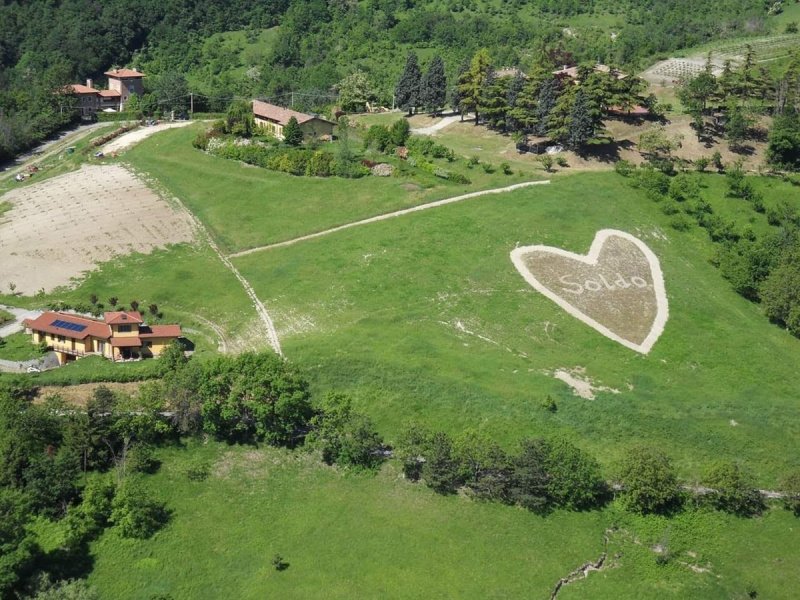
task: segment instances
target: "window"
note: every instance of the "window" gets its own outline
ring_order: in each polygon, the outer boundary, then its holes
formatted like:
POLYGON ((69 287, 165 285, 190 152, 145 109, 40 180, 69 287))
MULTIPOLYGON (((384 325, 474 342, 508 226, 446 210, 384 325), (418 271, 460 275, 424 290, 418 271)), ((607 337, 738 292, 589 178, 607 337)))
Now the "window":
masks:
POLYGON ((117 330, 121 333, 124 333, 131 332, 131 325, 119 325, 117 330))

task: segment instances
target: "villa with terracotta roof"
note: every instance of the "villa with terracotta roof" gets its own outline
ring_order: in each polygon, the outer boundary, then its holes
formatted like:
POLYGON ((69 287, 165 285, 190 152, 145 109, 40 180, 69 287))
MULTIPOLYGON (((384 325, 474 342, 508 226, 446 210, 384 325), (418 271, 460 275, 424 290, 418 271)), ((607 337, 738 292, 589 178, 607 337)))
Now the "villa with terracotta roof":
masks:
POLYGON ((283 139, 283 129, 292 116, 296 119, 304 135, 304 139, 318 139, 324 137, 332 138, 335 123, 316 115, 302 113, 255 99, 252 103, 255 124, 279 139, 283 139))
POLYGON ((146 325, 138 311, 127 311, 105 312, 103 320, 85 317, 69 313, 49 311, 34 319, 28 319, 23 322, 27 333, 33 336, 32 343, 39 344, 44 343, 56 353, 60 364, 88 355, 99 355, 114 361, 153 357, 158 356, 168 345, 182 336, 180 325, 146 325))
POLYGON ((108 89, 102 90, 94 88, 92 79, 87 79, 86 85, 74 84, 68 86, 69 91, 78 98, 78 108, 82 118, 92 117, 97 111, 116 112, 124 110, 125 105, 131 95, 136 93, 139 97, 144 93, 143 82, 144 74, 131 69, 115 69, 104 73, 108 78, 108 89))

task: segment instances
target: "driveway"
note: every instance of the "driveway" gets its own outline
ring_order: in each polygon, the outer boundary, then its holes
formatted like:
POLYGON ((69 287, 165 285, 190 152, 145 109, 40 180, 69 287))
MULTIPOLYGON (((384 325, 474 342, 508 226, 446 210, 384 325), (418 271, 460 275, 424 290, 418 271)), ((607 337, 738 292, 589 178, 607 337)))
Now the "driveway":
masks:
POLYGON ((0 305, 0 309, 4 310, 14 315, 15 320, 0 326, 0 338, 8 336, 23 330, 22 320, 27 319, 36 319, 41 313, 41 311, 35 311, 0 305))

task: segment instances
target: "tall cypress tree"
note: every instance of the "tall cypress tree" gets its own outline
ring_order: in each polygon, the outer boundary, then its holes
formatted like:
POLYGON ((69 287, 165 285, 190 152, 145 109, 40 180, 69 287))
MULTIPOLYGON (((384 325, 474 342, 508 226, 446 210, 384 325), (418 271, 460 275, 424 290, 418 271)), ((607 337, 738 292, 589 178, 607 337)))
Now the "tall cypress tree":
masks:
POLYGON ((550 120, 550 116, 558 100, 560 89, 560 84, 557 79, 552 78, 543 82, 539 92, 536 113, 536 122, 535 133, 542 136, 547 135, 551 129, 550 120))
POLYGON ((447 92, 447 82, 444 63, 441 57, 437 55, 433 59, 426 73, 422 80, 422 96, 423 104, 428 111, 436 113, 445 105, 447 92))
POLYGON ((523 92, 526 80, 522 73, 518 72, 512 80, 509 86, 506 97, 507 109, 506 125, 507 129, 514 131, 521 129, 521 125, 517 118, 520 114, 516 107, 519 100, 525 101, 525 97, 523 92))
POLYGON ((475 111, 475 124, 477 125, 480 119, 481 105, 481 93, 483 90, 485 82, 491 70, 491 66, 489 52, 484 48, 476 52, 471 61, 469 69, 459 78, 459 91, 461 95, 461 100, 460 104, 464 112, 475 111))
POLYGON ((410 52, 408 56, 404 70, 395 88, 395 100, 398 107, 408 111, 409 117, 413 112, 414 108, 421 105, 421 73, 418 62, 417 56, 414 52, 410 52))
POLYGON ((577 90, 570 116, 570 120, 568 128, 567 143, 572 149, 577 149, 585 144, 595 136, 597 125, 592 115, 592 107, 589 98, 582 88, 577 90))
POLYGON ((469 70, 470 62, 469 58, 466 58, 462 63, 457 73, 453 87, 451 91, 451 106, 453 110, 460 113, 462 122, 465 111, 462 106, 463 95, 460 90, 461 82, 465 74, 469 70))
POLYGON ((507 100, 508 92, 511 81, 511 77, 497 77, 495 71, 491 70, 485 79, 480 99, 483 117, 489 127, 505 131, 508 108, 507 100))

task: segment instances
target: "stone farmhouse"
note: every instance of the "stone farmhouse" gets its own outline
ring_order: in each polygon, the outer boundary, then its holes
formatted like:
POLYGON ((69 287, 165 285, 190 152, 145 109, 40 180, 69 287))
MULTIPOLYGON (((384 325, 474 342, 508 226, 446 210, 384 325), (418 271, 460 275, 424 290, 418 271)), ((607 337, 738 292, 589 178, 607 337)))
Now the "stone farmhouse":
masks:
POLYGON ((86 85, 74 84, 68 86, 70 92, 78 98, 78 109, 82 118, 91 118, 98 112, 118 112, 124 110, 125 105, 132 94, 143 95, 143 82, 144 74, 131 69, 116 69, 104 73, 108 78, 108 89, 100 90, 94 88, 92 79, 87 79, 86 85))
POLYGON ((304 135, 304 139, 332 139, 334 126, 333 122, 318 116, 299 112, 255 99, 252 103, 254 119, 257 126, 279 139, 283 139, 283 129, 292 116, 296 119, 304 135))
POLYGON ((23 322, 27 333, 31 335, 33 343, 38 344, 44 343, 55 352, 61 365, 87 355, 98 355, 115 361, 158 356, 168 345, 182 336, 180 325, 146 325, 138 311, 105 312, 102 320, 89 318, 69 313, 49 311, 34 319, 28 319, 23 322))

